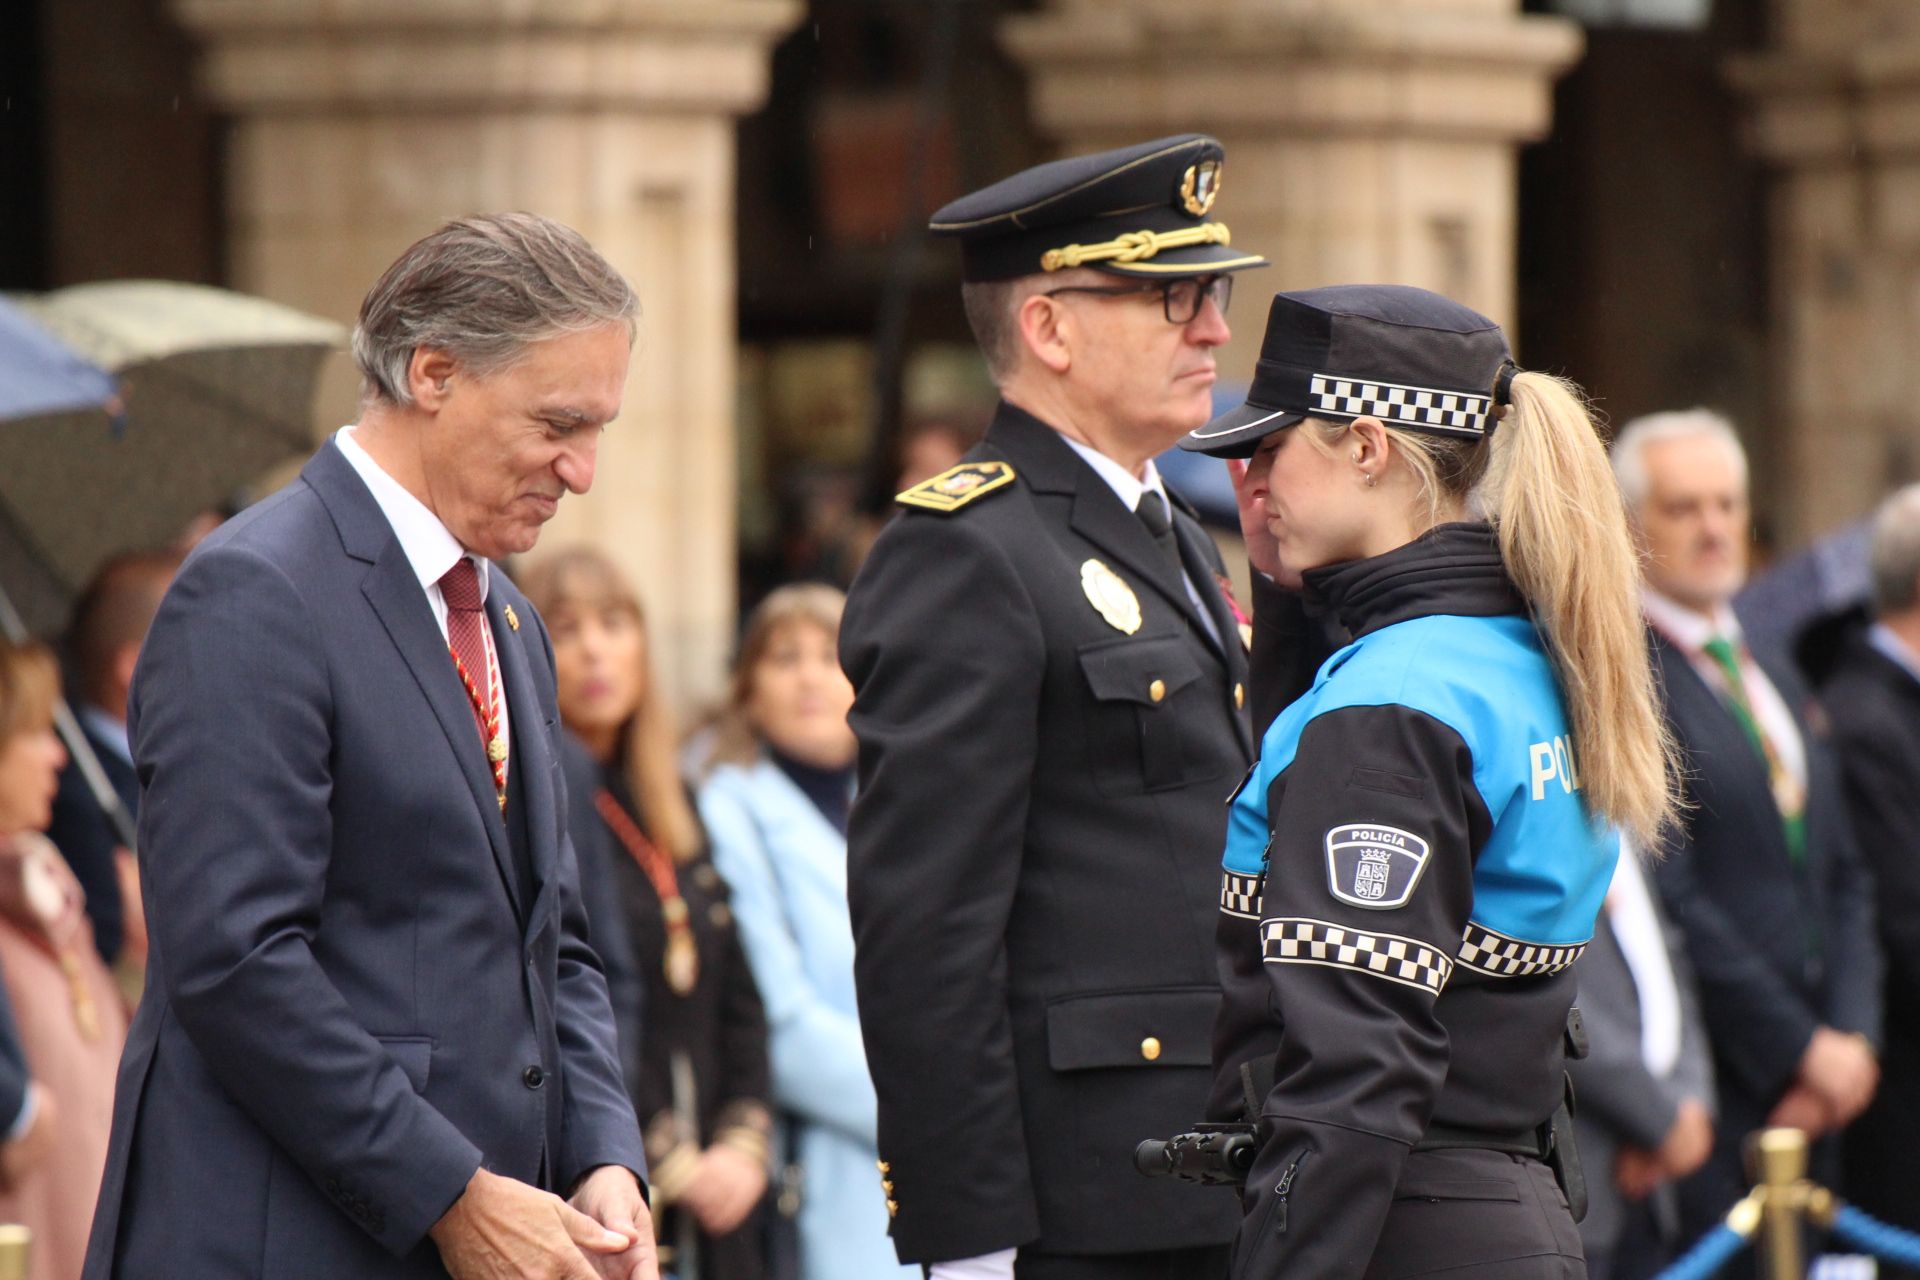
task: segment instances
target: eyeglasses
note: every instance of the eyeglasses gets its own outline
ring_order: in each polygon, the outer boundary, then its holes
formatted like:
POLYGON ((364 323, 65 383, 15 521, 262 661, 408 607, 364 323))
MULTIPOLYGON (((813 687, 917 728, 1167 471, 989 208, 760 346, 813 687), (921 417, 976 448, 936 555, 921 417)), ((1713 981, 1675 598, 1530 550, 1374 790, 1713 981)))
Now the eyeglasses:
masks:
POLYGON ((1233 275, 1220 274, 1207 276, 1190 276, 1161 281, 1147 281, 1134 285, 1110 286, 1067 286, 1045 291, 1044 296, 1051 297, 1067 293, 1084 293, 1116 297, 1159 291, 1162 295, 1164 316, 1168 322, 1177 325, 1188 325, 1198 316, 1203 301, 1211 300, 1223 316, 1229 308, 1233 286, 1233 275))

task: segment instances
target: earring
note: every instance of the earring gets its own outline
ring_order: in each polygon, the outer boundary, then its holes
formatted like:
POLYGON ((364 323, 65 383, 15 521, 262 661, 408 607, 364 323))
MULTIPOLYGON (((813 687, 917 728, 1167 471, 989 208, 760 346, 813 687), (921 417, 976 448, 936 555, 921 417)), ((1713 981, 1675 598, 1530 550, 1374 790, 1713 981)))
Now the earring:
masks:
POLYGON ((1362 475, 1366 486, 1370 488, 1374 486, 1376 482, 1376 476, 1373 472, 1362 471, 1362 475))

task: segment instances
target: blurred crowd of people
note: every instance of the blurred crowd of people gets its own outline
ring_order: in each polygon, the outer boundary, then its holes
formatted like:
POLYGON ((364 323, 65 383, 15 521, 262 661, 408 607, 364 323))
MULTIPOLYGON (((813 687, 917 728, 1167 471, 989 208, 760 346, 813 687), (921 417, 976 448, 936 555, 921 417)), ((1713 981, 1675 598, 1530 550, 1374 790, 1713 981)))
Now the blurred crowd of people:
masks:
MULTIPOLYGON (((1793 1125, 1814 1138, 1813 1176, 1896 1223, 1920 1228, 1920 1021, 1920 862, 1907 847, 1920 826, 1920 485, 1893 494, 1872 526, 1870 613, 1849 630, 1817 690, 1769 628, 1741 615, 1750 539, 1746 459, 1732 424, 1702 409, 1628 422, 1613 443, 1614 466, 1646 553, 1646 615, 1671 729, 1688 761, 1685 819, 1668 848, 1621 859, 1596 939, 1576 971, 1593 1053, 1574 1068, 1591 1211, 1581 1228, 1593 1277, 1650 1276, 1723 1214, 1747 1184, 1741 1142, 1763 1125, 1793 1125)), ((552 630, 561 715, 574 741, 563 766, 592 937, 607 970, 630 1092, 645 1136, 659 1236, 683 1276, 852 1280, 916 1272, 895 1262, 876 1162, 875 1107, 855 1004, 845 862, 857 743, 846 722, 853 692, 835 654, 843 597, 836 587, 804 582, 773 590, 746 619, 724 708, 685 738, 653 673, 643 592, 604 553, 576 546, 543 553, 516 575, 552 630)), ((182 556, 174 550, 116 558, 81 597, 60 656, 40 645, 0 647, 0 1214, 33 1228, 35 1277, 77 1275, 107 1143, 115 1072, 147 947, 134 857, 54 730, 62 688, 101 771, 130 814, 140 801, 126 738, 127 700, 142 637, 182 556)))

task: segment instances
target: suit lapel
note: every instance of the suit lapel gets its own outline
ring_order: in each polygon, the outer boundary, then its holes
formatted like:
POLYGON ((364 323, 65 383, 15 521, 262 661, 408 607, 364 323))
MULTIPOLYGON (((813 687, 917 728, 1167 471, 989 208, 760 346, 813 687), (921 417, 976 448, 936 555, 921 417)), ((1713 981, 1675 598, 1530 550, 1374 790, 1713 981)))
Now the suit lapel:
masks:
POLYGON ((1237 619, 1228 607, 1223 590, 1216 579, 1216 571, 1201 542, 1208 535, 1177 512, 1173 522, 1186 572, 1192 580, 1214 625, 1215 642, 1204 628, 1195 628, 1203 643, 1209 643, 1216 657, 1224 663, 1230 685, 1241 690, 1242 706, 1237 706, 1231 718, 1243 750, 1250 759, 1255 753, 1249 719, 1244 710, 1245 687, 1248 676, 1248 656, 1241 642, 1237 619))
POLYGON ((1770 783, 1767 762, 1756 750, 1725 698, 1702 678, 1683 651, 1655 631, 1660 668, 1674 724, 1689 752, 1721 764, 1714 771, 1719 788, 1735 792, 1740 807, 1747 812, 1774 816, 1775 821, 1759 824, 1762 830, 1782 833, 1768 844, 1777 846, 1782 860, 1786 858, 1786 845, 1770 783))
POLYGON ((518 632, 504 621, 505 602, 498 566, 493 567, 494 580, 488 593, 486 608, 505 686, 514 748, 508 767, 517 771, 529 848, 536 910, 527 917, 529 924, 538 918, 538 909, 552 875, 556 851, 548 834, 556 829, 556 798, 553 788, 549 744, 552 726, 533 680, 529 659, 518 632))
POLYGON ((1070 527, 1087 541, 1096 545, 1106 558, 1131 571, 1135 578, 1162 596, 1196 627, 1200 621, 1177 570, 1166 558, 1136 514, 1127 508, 1104 480, 1053 429, 1019 407, 1002 401, 987 438, 988 447, 1005 457, 1033 491, 1071 496, 1070 527))
POLYGON ((1131 571, 1194 623, 1198 621, 1179 575, 1157 546, 1137 515, 1127 509, 1108 484, 1076 457, 1072 460, 1079 465, 1070 524, 1074 531, 1131 571))
MULTIPOLYGON (((515 900, 510 848, 492 777, 479 736, 472 707, 456 673, 426 597, 397 540, 391 538, 361 587, 430 705, 480 813, 509 900, 515 900)), ((516 911, 525 907, 515 899, 516 911)))
POLYGON ((1214 624, 1211 631, 1201 627, 1199 633, 1230 670, 1230 674, 1244 675, 1244 651, 1239 641, 1238 629, 1219 587, 1216 570, 1202 543, 1207 536, 1203 530, 1176 512, 1173 523, 1183 567, 1200 598, 1208 618, 1214 624), (1241 657, 1241 672, 1231 673, 1233 656, 1241 657))
POLYGON ((346 555, 370 566, 361 589, 432 710, 478 810, 509 902, 518 910, 510 850, 495 791, 470 704, 453 666, 446 641, 435 621, 430 604, 387 519, 363 481, 333 441, 327 441, 302 470, 301 476, 326 506, 346 555))

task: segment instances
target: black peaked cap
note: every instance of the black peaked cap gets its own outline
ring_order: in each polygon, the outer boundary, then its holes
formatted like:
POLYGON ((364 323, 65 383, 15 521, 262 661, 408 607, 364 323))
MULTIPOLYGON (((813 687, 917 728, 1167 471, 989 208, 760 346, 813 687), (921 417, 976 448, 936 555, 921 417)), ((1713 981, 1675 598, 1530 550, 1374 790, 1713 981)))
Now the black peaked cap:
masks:
POLYGON ((1154 278, 1220 273, 1267 265, 1265 258, 1231 247, 1226 225, 1207 219, 1220 188, 1225 152, 1215 138, 1187 133, 1093 155, 1072 157, 1036 166, 947 204, 931 218, 930 231, 961 240, 964 279, 970 282, 1004 280, 1082 265, 1121 275, 1154 278))

